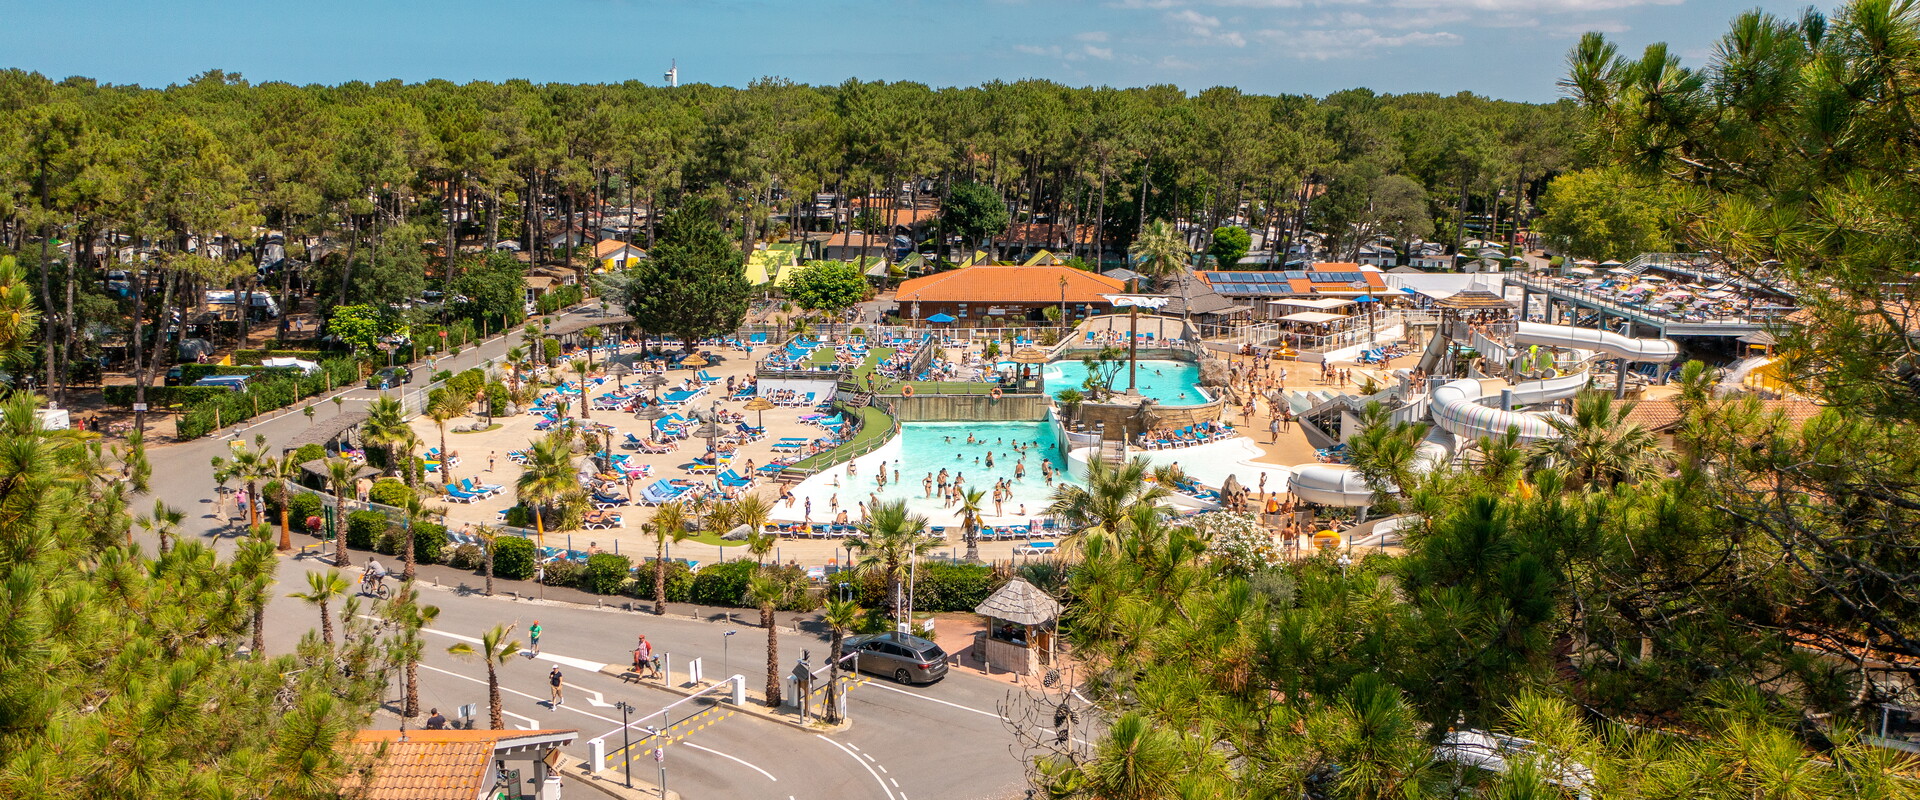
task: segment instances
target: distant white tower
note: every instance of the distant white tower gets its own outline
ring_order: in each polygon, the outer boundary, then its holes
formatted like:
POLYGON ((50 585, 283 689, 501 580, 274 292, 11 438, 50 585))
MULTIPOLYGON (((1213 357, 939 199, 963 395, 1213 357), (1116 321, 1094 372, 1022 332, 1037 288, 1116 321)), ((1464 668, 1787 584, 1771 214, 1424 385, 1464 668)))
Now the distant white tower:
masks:
POLYGON ((664 78, 669 87, 677 87, 678 72, 677 69, 677 59, 671 61, 669 70, 664 74, 664 78))

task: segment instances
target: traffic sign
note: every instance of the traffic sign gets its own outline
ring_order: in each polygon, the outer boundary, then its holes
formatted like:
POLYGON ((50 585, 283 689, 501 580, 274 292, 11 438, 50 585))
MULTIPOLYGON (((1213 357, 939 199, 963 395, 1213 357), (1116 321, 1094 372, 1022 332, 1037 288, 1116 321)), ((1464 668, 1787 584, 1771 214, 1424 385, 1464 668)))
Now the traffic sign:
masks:
POLYGON ((136 412, 143 412, 148 411, 148 403, 133 403, 132 410, 136 412))

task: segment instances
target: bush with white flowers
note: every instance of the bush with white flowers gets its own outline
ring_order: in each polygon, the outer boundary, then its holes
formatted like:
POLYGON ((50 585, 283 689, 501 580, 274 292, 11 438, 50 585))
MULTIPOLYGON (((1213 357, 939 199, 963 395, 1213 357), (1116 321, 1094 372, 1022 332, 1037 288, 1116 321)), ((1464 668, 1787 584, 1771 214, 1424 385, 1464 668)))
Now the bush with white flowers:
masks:
POLYGON ((1209 556, 1231 571, 1250 573, 1276 565, 1282 560, 1281 548, 1271 532, 1257 521, 1255 515, 1232 512, 1209 512, 1193 516, 1188 522, 1207 545, 1209 556))

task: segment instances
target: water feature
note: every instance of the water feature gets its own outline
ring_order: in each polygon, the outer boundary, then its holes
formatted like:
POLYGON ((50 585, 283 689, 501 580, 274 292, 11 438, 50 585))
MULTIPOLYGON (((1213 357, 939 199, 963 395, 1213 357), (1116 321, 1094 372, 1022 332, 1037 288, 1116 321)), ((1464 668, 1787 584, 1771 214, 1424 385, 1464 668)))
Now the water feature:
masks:
POLYGON ((826 470, 795 487, 796 507, 776 509, 776 517, 798 519, 806 498, 814 501, 810 519, 815 522, 832 521, 835 499, 857 520, 858 505, 876 493, 881 502, 906 499, 910 510, 926 516, 936 525, 955 525, 959 507, 948 507, 937 495, 927 498, 922 481, 945 468, 950 482, 955 475, 964 475, 964 486, 985 492, 984 511, 990 523, 1003 524, 1040 516, 1051 501, 1052 488, 1043 477, 1042 461, 1053 466, 1056 486, 1066 473, 1051 421, 1022 422, 904 422, 900 435, 870 454, 854 460, 855 474, 848 477, 844 464, 826 470), (993 482, 1003 478, 1012 481, 1013 498, 1002 504, 1002 514, 996 516, 990 499, 993 482), (875 486, 875 471, 885 462, 889 483, 883 488, 875 486), (1014 480, 1016 467, 1024 461, 1025 479, 1014 480), (993 454, 994 467, 986 467, 986 454, 993 454), (899 481, 894 483, 893 472, 898 469, 899 481), (1023 518, 1018 511, 1024 505, 1027 513, 1023 518))
MULTIPOLYGON (((1183 406, 1200 405, 1210 401, 1210 397, 1198 386, 1199 369, 1197 364, 1181 361, 1144 359, 1137 362, 1136 387, 1141 394, 1154 399, 1164 406, 1183 406)), ((1069 388, 1079 389, 1088 375, 1084 364, 1078 361, 1059 361, 1046 365, 1044 374, 1049 394, 1069 388)), ((1128 384, 1128 372, 1124 365, 1113 380, 1113 389, 1124 392, 1128 384)))

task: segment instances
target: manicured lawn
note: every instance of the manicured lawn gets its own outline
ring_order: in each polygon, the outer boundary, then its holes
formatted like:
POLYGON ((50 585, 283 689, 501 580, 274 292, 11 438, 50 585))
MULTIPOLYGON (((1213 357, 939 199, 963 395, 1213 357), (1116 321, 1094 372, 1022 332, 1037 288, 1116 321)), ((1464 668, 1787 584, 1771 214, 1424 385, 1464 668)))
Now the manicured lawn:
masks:
POLYGON ((836 349, 832 347, 820 347, 815 350, 809 355, 808 363, 815 366, 822 366, 831 365, 835 360, 837 353, 836 349))
POLYGON ((834 454, 841 451, 851 449, 858 451, 866 448, 872 443, 891 435, 891 418, 880 409, 869 406, 857 410, 863 424, 859 433, 851 440, 831 450, 821 452, 795 463, 794 467, 805 469, 817 469, 829 463, 834 454))
POLYGON ((719 532, 709 531, 704 531, 697 535, 688 537, 682 542, 694 542, 706 545, 724 547, 741 545, 745 542, 724 540, 719 532))

